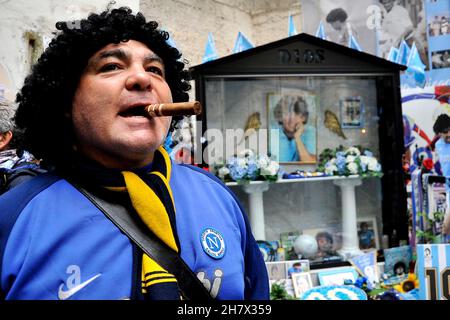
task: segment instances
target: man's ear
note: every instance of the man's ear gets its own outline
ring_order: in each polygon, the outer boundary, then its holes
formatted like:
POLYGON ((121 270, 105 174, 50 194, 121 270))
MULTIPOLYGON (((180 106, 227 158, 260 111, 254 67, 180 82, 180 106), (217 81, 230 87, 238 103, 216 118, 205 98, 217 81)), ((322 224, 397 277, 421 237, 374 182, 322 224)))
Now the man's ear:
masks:
POLYGON ((12 131, 6 131, 8 132, 1 133, 0 136, 0 151, 6 150, 7 147, 11 140, 13 136, 13 135, 12 131))

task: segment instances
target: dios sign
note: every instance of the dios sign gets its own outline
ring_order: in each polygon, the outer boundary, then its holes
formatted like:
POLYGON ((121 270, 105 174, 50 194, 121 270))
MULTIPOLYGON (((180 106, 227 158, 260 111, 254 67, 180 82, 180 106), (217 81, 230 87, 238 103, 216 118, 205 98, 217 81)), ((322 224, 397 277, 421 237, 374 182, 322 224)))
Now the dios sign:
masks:
POLYGON ((318 64, 322 63, 325 59, 325 54, 324 50, 320 49, 306 49, 302 50, 298 49, 278 49, 278 60, 280 64, 318 64))

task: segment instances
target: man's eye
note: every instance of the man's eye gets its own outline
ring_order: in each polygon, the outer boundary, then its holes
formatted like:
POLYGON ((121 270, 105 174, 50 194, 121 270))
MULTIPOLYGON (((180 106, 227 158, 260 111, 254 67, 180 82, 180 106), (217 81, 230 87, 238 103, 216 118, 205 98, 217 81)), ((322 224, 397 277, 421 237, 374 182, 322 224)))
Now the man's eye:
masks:
POLYGON ((164 74, 161 68, 154 66, 150 66, 152 67, 148 67, 147 70, 149 72, 151 72, 163 77, 164 75, 164 74))
POLYGON ((101 72, 114 71, 119 69, 119 66, 116 64, 107 64, 103 66, 102 66, 100 70, 101 72))

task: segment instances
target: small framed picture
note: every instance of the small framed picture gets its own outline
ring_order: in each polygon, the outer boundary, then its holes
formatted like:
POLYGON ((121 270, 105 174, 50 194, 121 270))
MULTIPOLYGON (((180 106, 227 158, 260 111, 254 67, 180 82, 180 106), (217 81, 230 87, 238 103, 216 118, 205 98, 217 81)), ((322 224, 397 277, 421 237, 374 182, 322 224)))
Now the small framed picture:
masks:
POLYGON ((281 261, 283 262, 266 262, 267 272, 268 272, 269 280, 277 280, 286 279, 287 270, 286 269, 286 265, 285 261, 281 261))
POLYGON ((367 279, 367 284, 369 290, 375 288, 377 283, 379 283, 379 271, 377 263, 377 250, 372 250, 362 254, 353 257, 348 260, 363 277, 364 275, 367 279))
POLYGON ((344 285, 346 280, 348 280, 354 283, 358 277, 358 274, 354 267, 347 267, 328 271, 319 272, 318 275, 320 285, 324 286, 329 285, 344 285))
POLYGON ((385 258, 384 273, 388 274, 392 276, 403 276, 407 275, 409 270, 409 266, 412 256, 412 251, 410 245, 396 247, 385 249, 383 251, 385 258))
POLYGON ((292 281, 294 289, 295 296, 296 298, 300 298, 302 294, 313 287, 312 282, 311 276, 309 272, 301 272, 303 273, 298 273, 292 274, 292 281))
POLYGON ((340 105, 341 123, 342 128, 360 128, 364 127, 364 110, 361 96, 354 96, 352 97, 347 97, 340 100, 340 105))
POLYGON ((304 260, 296 260, 286 261, 286 269, 287 271, 286 278, 291 278, 292 275, 296 273, 306 272, 310 271, 310 261, 306 259, 302 259, 304 260))
POLYGON ((357 229, 359 241, 359 246, 361 250, 368 251, 375 249, 380 249, 380 242, 378 233, 377 222, 375 217, 358 217, 357 220, 357 229))

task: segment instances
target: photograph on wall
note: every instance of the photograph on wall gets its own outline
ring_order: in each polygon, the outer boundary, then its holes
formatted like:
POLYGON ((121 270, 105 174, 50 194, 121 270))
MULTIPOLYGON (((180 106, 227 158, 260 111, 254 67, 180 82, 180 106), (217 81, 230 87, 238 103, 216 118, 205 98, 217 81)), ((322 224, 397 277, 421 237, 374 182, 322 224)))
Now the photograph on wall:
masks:
POLYGON ((379 0, 377 5, 380 8, 379 15, 378 52, 380 57, 386 58, 392 48, 398 48, 403 40, 411 47, 415 43, 422 61, 428 70, 427 35, 427 28, 425 14, 424 1, 413 1, 379 0))
POLYGON ((431 53, 432 68, 434 69, 449 68, 450 68, 450 50, 443 50, 439 51, 436 51, 431 53))
POLYGON ((303 12, 309 12, 304 16, 303 23, 303 28, 304 32, 315 35, 320 23, 322 22, 326 40, 331 41, 344 46, 348 46, 351 35, 356 39, 364 52, 375 54, 375 42, 376 38, 375 31, 375 25, 373 21, 374 12, 370 8, 378 1, 370 0, 351 1, 345 0, 301 0, 302 8, 303 12))
POLYGON ((450 4, 448 0, 439 0, 435 1, 424 1, 426 8, 427 31, 428 39, 428 51, 431 71, 428 76, 431 83, 435 83, 437 84, 441 81, 446 81, 449 79, 450 57, 450 28, 449 24, 450 12, 450 4))
POLYGON ((269 151, 276 160, 281 163, 292 163, 313 164, 317 162, 317 147, 316 138, 317 134, 316 115, 316 95, 309 91, 297 89, 299 90, 282 90, 278 93, 268 93, 267 98, 267 109, 269 128, 269 151))
POLYGON ((359 248, 364 251, 366 251, 380 248, 380 244, 377 225, 375 217, 369 217, 367 218, 361 217, 357 219, 357 227, 359 243, 359 248))
POLYGON ((402 40, 406 41, 409 47, 415 43, 422 61, 428 70, 427 27, 425 15, 424 1, 415 0, 411 1, 403 0, 363 0, 359 1, 337 0, 302 0, 302 9, 308 13, 304 18, 303 28, 304 32, 315 35, 322 21, 326 40, 334 42, 349 47, 349 38, 353 35, 363 51, 381 57, 386 58, 392 47, 398 48, 402 40))
POLYGON ((429 17, 428 24, 428 35, 431 37, 440 36, 450 34, 450 30, 449 26, 450 16, 449 12, 441 12, 443 13, 433 15, 429 17))
POLYGON ((340 111, 342 128, 360 128, 364 127, 364 111, 362 99, 359 95, 355 97, 347 97, 340 100, 340 111))

